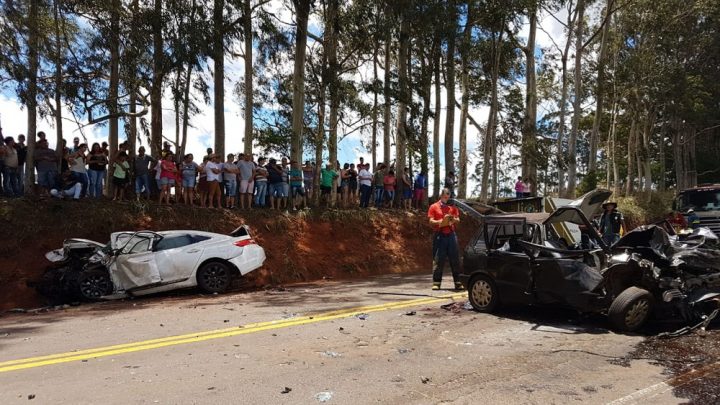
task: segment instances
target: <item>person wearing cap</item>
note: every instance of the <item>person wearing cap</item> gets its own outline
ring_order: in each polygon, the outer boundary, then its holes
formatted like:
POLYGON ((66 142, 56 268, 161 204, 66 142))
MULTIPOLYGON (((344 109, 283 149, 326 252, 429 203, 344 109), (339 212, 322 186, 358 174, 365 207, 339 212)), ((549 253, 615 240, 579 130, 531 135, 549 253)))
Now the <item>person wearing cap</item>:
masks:
POLYGON ((622 214, 617 209, 617 202, 609 201, 602 205, 604 211, 600 219, 599 230, 604 242, 609 246, 611 246, 619 240, 622 228, 623 218, 622 214))
POLYGON ((455 290, 459 290, 463 288, 459 278, 459 251, 456 233, 455 234, 456 226, 460 221, 460 214, 458 208, 448 204, 450 197, 450 189, 443 188, 440 195, 440 199, 429 207, 428 213, 429 223, 434 228, 432 249, 433 259, 433 282, 432 289, 436 291, 440 289, 445 261, 449 260, 454 283, 455 290))

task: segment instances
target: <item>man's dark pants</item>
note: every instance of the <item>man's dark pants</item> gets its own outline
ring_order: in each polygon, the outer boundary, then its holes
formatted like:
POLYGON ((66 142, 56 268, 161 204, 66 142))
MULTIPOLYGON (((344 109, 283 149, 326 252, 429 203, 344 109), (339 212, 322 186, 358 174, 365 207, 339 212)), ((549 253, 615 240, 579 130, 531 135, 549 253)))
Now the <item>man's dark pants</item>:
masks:
POLYGON ((444 234, 440 232, 435 232, 433 238, 433 283, 440 283, 442 280, 443 270, 446 259, 449 260, 454 282, 459 283, 458 273, 459 271, 459 251, 456 233, 444 234))
POLYGON ((371 186, 365 185, 361 185, 360 188, 360 207, 361 207, 365 208, 369 206, 370 197, 371 193, 371 186))

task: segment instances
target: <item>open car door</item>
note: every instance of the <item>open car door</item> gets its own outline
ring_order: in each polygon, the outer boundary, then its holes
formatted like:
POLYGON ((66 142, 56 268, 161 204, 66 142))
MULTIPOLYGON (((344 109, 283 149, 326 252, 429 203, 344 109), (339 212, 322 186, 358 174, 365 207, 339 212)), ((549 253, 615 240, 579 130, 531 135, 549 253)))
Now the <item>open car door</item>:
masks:
POLYGON ((485 216, 483 223, 485 240, 487 251, 487 268, 492 272, 501 297, 508 302, 519 303, 531 303, 531 297, 526 292, 530 284, 530 257, 517 242, 523 239, 527 234, 528 225, 523 217, 485 216))
POLYGON ((129 291, 137 288, 153 286, 162 282, 153 247, 162 237, 154 232, 145 231, 133 233, 119 233, 112 236, 116 259, 110 270, 111 276, 117 290, 129 291))

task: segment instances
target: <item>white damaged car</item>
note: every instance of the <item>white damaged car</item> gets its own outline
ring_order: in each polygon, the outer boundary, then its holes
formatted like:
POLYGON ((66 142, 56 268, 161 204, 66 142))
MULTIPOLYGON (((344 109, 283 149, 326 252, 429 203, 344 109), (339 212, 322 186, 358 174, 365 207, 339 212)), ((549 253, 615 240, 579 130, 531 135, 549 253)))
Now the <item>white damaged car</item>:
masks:
POLYGON ((222 293, 229 287, 234 278, 242 276, 262 266, 266 258, 264 250, 252 238, 246 226, 241 226, 229 235, 191 230, 120 232, 111 234, 110 242, 105 244, 83 239, 69 239, 64 241, 63 248, 48 252, 45 257, 53 263, 47 271, 42 281, 36 284, 40 293, 54 299, 64 300, 75 298, 90 300, 122 298, 150 294, 182 288, 197 287, 206 293, 222 293))

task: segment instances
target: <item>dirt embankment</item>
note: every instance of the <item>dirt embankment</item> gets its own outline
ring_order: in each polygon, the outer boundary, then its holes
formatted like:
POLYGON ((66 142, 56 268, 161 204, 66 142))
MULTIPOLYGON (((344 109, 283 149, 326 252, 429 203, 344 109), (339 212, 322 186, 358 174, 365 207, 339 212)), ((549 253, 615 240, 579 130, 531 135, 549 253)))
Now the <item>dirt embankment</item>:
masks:
MULTIPOLYGON (((113 231, 150 229, 157 231, 175 229, 194 229, 227 234, 242 223, 247 224, 259 244, 265 248, 267 256, 265 265, 248 276, 249 286, 257 288, 330 278, 337 279, 350 279, 376 274, 429 272, 431 265, 430 248, 431 234, 424 212, 353 210, 305 211, 294 214, 265 210, 243 211, 211 210, 178 206, 171 207, 130 203, 11 200, 0 202, 0 310, 20 307, 27 308, 42 306, 45 302, 27 282, 39 279, 48 264, 44 256, 46 252, 61 247, 65 238, 85 238, 105 243, 113 231)), ((467 220, 459 231, 461 247, 472 234, 474 225, 467 220)))

